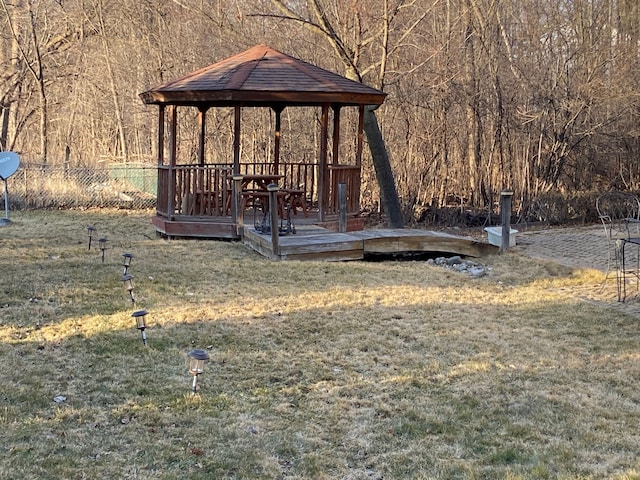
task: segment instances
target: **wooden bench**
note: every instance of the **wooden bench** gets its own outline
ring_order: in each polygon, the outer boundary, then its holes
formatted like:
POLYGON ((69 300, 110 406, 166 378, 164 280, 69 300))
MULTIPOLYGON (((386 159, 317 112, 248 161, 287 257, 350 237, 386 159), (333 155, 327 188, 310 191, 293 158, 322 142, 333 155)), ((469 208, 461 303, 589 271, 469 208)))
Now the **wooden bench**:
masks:
POLYGON ((285 194, 285 202, 289 204, 294 215, 297 215, 297 210, 299 207, 302 211, 305 218, 308 216, 305 194, 305 191, 301 189, 284 189, 283 191, 285 194))

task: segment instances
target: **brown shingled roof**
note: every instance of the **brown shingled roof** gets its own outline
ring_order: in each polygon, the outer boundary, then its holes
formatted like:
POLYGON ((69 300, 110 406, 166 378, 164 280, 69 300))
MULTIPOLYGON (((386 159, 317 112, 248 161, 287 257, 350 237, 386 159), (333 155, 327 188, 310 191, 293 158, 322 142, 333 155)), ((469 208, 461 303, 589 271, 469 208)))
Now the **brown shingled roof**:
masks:
POLYGON ((243 52, 139 94, 146 104, 206 105, 208 106, 257 105, 283 104, 290 105, 317 105, 328 103, 347 105, 379 105, 384 101, 385 93, 282 53, 265 45, 257 45, 243 52))

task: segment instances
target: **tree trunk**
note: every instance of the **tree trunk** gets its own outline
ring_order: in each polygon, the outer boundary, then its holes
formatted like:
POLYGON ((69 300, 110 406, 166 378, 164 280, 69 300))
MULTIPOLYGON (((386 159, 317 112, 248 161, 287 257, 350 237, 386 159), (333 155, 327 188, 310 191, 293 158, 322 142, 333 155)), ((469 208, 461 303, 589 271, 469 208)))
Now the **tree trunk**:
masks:
POLYGON ((4 107, 0 106, 2 113, 0 121, 1 126, 0 129, 0 148, 2 151, 6 151, 8 142, 7 140, 8 134, 8 130, 10 107, 5 105, 4 107))
MULTIPOLYGON (((27 2, 30 21, 31 35, 31 39, 33 43, 34 57, 34 65, 29 67, 33 75, 38 87, 38 93, 40 104, 40 122, 39 126, 40 142, 40 160, 43 165, 46 165, 48 160, 48 101, 46 92, 42 53, 39 47, 37 24, 35 13, 32 8, 31 3, 27 2)), ((25 55, 25 60, 28 64, 29 62, 25 55)))
POLYGON ((365 108, 364 127, 373 161, 377 179, 380 189, 383 208, 388 217, 391 228, 404 228, 404 222, 403 218, 388 154, 384 140, 378 124, 374 109, 370 107, 365 108))
POLYGON ((124 163, 128 163, 128 149, 126 139, 122 109, 120 105, 120 100, 116 83, 115 74, 112 64, 112 55, 107 36, 107 29, 105 25, 105 18, 102 9, 102 2, 99 3, 99 10, 100 34, 104 53, 108 79, 117 127, 117 141, 113 151, 114 156, 118 157, 118 153, 117 144, 120 143, 120 154, 124 163))

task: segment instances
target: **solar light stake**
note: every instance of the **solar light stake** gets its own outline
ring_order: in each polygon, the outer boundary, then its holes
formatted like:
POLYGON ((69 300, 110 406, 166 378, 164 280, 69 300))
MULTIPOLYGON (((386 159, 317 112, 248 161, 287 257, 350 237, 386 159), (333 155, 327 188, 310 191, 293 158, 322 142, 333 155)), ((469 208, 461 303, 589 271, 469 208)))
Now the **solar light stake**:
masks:
POLYGON ((148 313, 146 310, 141 310, 133 313, 131 317, 134 317, 136 321, 136 328, 141 331, 141 335, 142 341, 145 346, 147 345, 147 337, 145 332, 146 324, 146 320, 145 318, 148 313))
POLYGON ((121 276, 121 280, 123 283, 125 290, 129 293, 132 303, 135 303, 135 299, 133 295, 134 286, 133 283, 133 276, 129 274, 121 276))
POLYGON ((197 392, 197 379, 199 375, 203 373, 204 369, 204 362, 209 359, 209 355, 205 350, 199 349, 194 349, 188 353, 189 361, 189 373, 193 376, 192 391, 193 395, 197 392))
POLYGON ((126 275, 131 264, 132 258, 133 258, 133 254, 129 253, 124 253, 123 256, 123 275, 126 275))
POLYGON ((104 263, 104 259, 106 247, 107 240, 105 237, 101 237, 99 240, 99 247, 102 253, 102 263, 104 263))
POLYGON ((96 230, 96 228, 92 226, 88 226, 90 227, 87 227, 88 233, 88 250, 90 250, 91 249, 92 241, 93 236, 96 230))

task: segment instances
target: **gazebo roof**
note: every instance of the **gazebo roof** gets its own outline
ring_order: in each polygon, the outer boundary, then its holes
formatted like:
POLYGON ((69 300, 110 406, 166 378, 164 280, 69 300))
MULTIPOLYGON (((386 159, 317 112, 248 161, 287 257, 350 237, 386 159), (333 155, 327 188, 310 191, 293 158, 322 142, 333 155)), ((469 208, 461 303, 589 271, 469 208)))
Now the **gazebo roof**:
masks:
POLYGON ((146 104, 162 104, 220 106, 315 105, 329 104, 352 105, 381 105, 386 94, 378 90, 323 69, 275 50, 265 45, 257 45, 243 52, 146 91, 139 95, 146 104))

